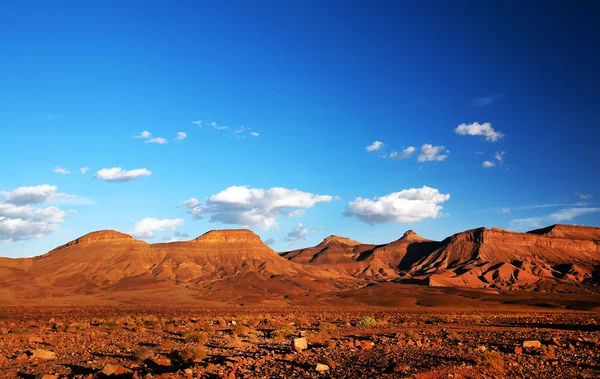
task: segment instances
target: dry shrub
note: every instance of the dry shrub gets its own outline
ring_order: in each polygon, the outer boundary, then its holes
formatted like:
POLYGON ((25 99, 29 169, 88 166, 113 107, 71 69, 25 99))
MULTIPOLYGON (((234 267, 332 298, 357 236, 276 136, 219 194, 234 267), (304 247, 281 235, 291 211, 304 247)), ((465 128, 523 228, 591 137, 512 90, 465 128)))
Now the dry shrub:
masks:
POLYGON ((190 332, 185 335, 185 338, 186 342, 191 343, 196 343, 205 344, 209 339, 207 334, 203 332, 197 331, 195 332, 190 332))
POLYGON ((207 357, 207 349, 200 345, 187 346, 187 347, 181 351, 180 355, 183 360, 188 361, 199 362, 203 360, 207 357))
POLYGON ((246 336, 250 334, 251 333, 251 329, 240 322, 239 322, 233 327, 232 331, 233 335, 238 336, 246 336))
POLYGON ((133 350, 131 355, 133 360, 140 363, 153 358, 154 356, 154 350, 149 347, 145 346, 141 346, 133 350))
POLYGON ((375 318, 370 316, 364 316, 358 321, 358 325, 364 327, 373 327, 377 326, 377 322, 375 318))
POLYGON ((479 364, 486 366, 497 372, 502 372, 504 369, 504 361, 500 353, 496 351, 487 351, 478 357, 479 364))
POLYGON ((285 325, 279 326, 278 328, 273 331, 272 332, 272 337, 278 339, 286 339, 291 337, 296 334, 296 330, 293 324, 287 324, 285 325))

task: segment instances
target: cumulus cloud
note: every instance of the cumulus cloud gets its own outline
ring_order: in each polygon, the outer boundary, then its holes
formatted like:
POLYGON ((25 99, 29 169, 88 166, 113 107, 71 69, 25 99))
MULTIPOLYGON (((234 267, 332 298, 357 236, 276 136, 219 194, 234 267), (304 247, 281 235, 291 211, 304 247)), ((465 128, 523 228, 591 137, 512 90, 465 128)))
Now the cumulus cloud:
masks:
POLYGON ((133 237, 144 239, 150 239, 155 237, 154 232, 163 232, 169 230, 173 230, 180 226, 184 225, 184 220, 179 218, 177 219, 164 219, 160 220, 155 218, 145 218, 135 223, 132 233, 133 237))
POLYGON ((510 221, 510 226, 515 229, 519 230, 526 229, 539 228, 549 224, 569 222, 578 217, 589 214, 600 212, 600 208, 582 207, 570 207, 561 209, 549 214, 535 217, 515 219, 510 221))
POLYGON ((203 120, 194 120, 196 121, 192 121, 191 123, 197 125, 197 126, 202 127, 203 124, 203 120))
POLYGON ((255 132, 250 132, 250 135, 254 137, 258 137, 259 135, 259 133, 255 132))
POLYGON ((511 209, 509 208, 503 208, 502 207, 501 212, 505 214, 509 214, 511 213, 511 209))
POLYGON ((495 167, 495 163, 491 161, 484 161, 482 164, 483 167, 486 168, 490 168, 495 167))
POLYGON ((384 155, 383 158, 393 159, 400 160, 410 158, 416 150, 416 148, 412 146, 410 146, 400 151, 402 152, 394 151, 389 154, 384 155))
POLYGON ((455 133, 460 135, 481 136, 485 136, 486 140, 492 142, 496 142, 503 137, 503 134, 494 130, 491 125, 491 123, 486 123, 480 124, 477 122, 470 124, 462 123, 455 129, 455 133))
POLYGON ((485 96, 478 98, 473 101, 474 105, 479 106, 485 106, 490 105, 502 99, 503 95, 504 94, 493 94, 491 95, 485 96))
POLYGON ((8 192, 2 192, 3 197, 0 201, 0 242, 14 242, 34 238, 41 238, 52 232, 59 230, 60 226, 65 220, 67 212, 55 206, 42 207, 41 204, 54 201, 58 198, 65 197, 77 198, 73 195, 57 193, 57 187, 48 185, 38 185, 40 186, 20 187, 8 192))
POLYGON ((151 137, 151 133, 145 130, 144 131, 139 134, 140 135, 135 135, 134 138, 146 139, 151 137))
POLYGON ((278 228, 277 217, 295 215, 295 211, 314 207, 317 203, 328 203, 335 199, 331 195, 319 195, 294 189, 289 189, 281 187, 276 187, 268 189, 252 188, 245 186, 232 186, 211 196, 203 204, 194 197, 181 203, 188 208, 188 213, 199 219, 206 215, 210 215, 209 221, 227 224, 234 224, 246 227, 257 227, 265 230, 278 228))
POLYGON ((19 187, 9 192, 1 192, 4 198, 4 202, 18 205, 29 204, 40 204, 49 201, 55 197, 57 190, 57 186, 44 184, 43 185, 19 187))
POLYGON ((2 197, 1 202, 19 205, 33 204, 52 203, 87 205, 94 203, 91 200, 70 194, 57 192, 57 187, 53 185, 43 184, 43 185, 19 187, 11 191, 0 191, 2 197))
POLYGON ((285 241, 292 242, 300 240, 305 239, 307 235, 315 231, 318 231, 318 228, 310 228, 304 227, 302 223, 298 223, 291 231, 287 233, 285 237, 283 238, 285 241))
POLYGON ((372 144, 367 146, 366 149, 366 150, 370 152, 379 150, 385 145, 380 141, 374 141, 372 144))
POLYGON ((159 137, 151 139, 145 141, 145 143, 163 144, 167 144, 168 142, 165 138, 159 137))
POLYGON ((415 188, 407 189, 372 199, 363 198, 359 197, 353 201, 349 202, 345 215, 348 216, 354 216, 365 223, 370 224, 391 222, 402 223, 408 223, 417 222, 429 218, 439 218, 442 214, 442 207, 440 204, 445 202, 450 199, 450 194, 441 194, 438 189, 432 188, 424 185, 422 188, 415 188))
POLYGON ((66 169, 59 167, 61 166, 56 166, 54 170, 54 173, 59 174, 66 175, 70 174, 70 171, 66 169))
POLYGON ((448 151, 445 146, 434 146, 430 144, 424 144, 421 148, 421 154, 419 154, 418 159, 419 162, 432 161, 442 161, 448 158, 449 149, 448 151))
POLYGON ((89 167, 81 167, 79 171, 82 173, 80 174, 85 174, 89 171, 89 167))
POLYGON ((175 138, 178 140, 182 140, 187 138, 187 134, 184 132, 179 132, 177 133, 175 138))
POLYGON ((587 193, 576 193, 578 192, 574 193, 582 200, 588 200, 592 198, 593 196, 591 194, 587 193))
POLYGON ((109 182, 121 182, 130 181, 145 176, 149 176, 153 173, 145 168, 130 170, 126 170, 119 167, 114 167, 112 168, 105 168, 100 170, 95 174, 95 178, 103 180, 109 182))

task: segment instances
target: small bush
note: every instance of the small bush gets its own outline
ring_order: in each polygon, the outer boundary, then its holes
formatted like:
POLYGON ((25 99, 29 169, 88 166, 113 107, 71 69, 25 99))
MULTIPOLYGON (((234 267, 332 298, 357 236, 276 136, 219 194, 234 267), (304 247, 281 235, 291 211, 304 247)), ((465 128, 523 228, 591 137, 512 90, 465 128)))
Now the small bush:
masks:
POLYGON ((478 358, 479 364, 486 366, 498 372, 502 372, 504 369, 504 361, 500 353, 493 351, 486 351, 478 358))
POLYGON ((358 325, 364 327, 373 327, 377 326, 377 322, 374 317, 368 316, 364 316, 358 321, 358 325))
POLYGON ((204 347, 200 345, 194 346, 189 346, 182 350, 180 354, 183 360, 188 361, 199 362, 203 360, 207 357, 207 352, 204 347))
POLYGON ((273 331, 272 332, 272 337, 274 338, 281 339, 285 339, 289 338, 294 335, 296 331, 295 327, 291 324, 287 324, 279 327, 273 331))
POLYGON ((209 339, 207 334, 203 332, 190 332, 185 335, 185 338, 186 342, 191 343, 197 343, 204 344, 209 341, 207 340, 209 339))
POLYGON ((132 359, 135 361, 140 363, 153 358, 154 356, 154 351, 150 348, 145 346, 141 346, 132 351, 132 359))
POLYGON ((235 336, 246 336, 251 333, 251 329, 239 322, 233 327, 232 332, 235 336))

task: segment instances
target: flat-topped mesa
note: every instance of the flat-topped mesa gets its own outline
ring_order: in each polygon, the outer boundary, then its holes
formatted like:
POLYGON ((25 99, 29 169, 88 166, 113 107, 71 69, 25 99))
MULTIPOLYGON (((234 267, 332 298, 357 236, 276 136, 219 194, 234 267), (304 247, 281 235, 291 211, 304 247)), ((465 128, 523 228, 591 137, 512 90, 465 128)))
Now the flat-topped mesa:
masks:
POLYGON ((533 230, 526 232, 529 234, 541 235, 549 237, 567 238, 585 240, 600 241, 600 228, 596 227, 573 225, 555 224, 544 228, 533 230))
POLYGON ((136 240, 130 235, 113 230, 102 230, 89 233, 76 239, 69 242, 63 246, 70 246, 88 244, 110 242, 120 242, 124 241, 133 242, 142 242, 137 240, 136 240))
POLYGON ((246 229, 229 229, 225 230, 212 230, 206 233, 195 239, 196 242, 203 243, 256 243, 263 244, 263 243, 259 236, 250 230, 246 229))
POLYGON ((318 245, 320 246, 324 246, 328 245, 329 246, 333 245, 352 246, 357 246, 362 244, 361 242, 350 239, 349 238, 332 235, 331 235, 327 237, 318 245))
POLYGON ((407 230, 403 235, 398 241, 419 242, 426 242, 431 240, 424 238, 420 236, 412 230, 407 230))

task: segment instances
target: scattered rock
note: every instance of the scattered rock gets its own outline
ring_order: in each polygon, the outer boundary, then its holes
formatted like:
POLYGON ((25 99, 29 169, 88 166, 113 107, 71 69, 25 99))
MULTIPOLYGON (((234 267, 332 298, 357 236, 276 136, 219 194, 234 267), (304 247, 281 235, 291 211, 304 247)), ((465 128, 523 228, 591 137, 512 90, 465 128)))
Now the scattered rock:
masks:
POLYGON ((43 339, 39 337, 35 336, 33 336, 29 338, 29 342, 32 343, 42 343, 43 341, 43 339))
POLYGON ((167 358, 159 358, 155 360, 155 363, 160 366, 171 366, 171 360, 167 358))
POLYGON ((108 376, 115 375, 120 375, 124 374, 131 373, 131 370, 129 370, 120 365, 106 364, 102 370, 98 373, 108 376))
POLYGON ((540 341, 535 340, 532 340, 528 341, 524 341, 523 344, 523 348, 532 348, 537 349, 541 348, 542 345, 540 341))
POLYGON ((302 337, 303 338, 295 338, 293 341, 293 347, 295 351, 299 353, 300 352, 303 350, 307 349, 308 347, 306 338, 302 337))
POLYGON ((523 348, 519 347, 515 347, 514 350, 514 354, 518 355, 522 354, 523 350, 523 348))
POLYGON ((37 376, 37 379, 57 379, 60 377, 57 375, 45 374, 41 374, 37 376))
POLYGON ((324 373, 329 371, 330 367, 324 364, 320 364, 320 363, 316 365, 315 370, 319 373, 324 373))
POLYGON ((485 352, 486 351, 486 347, 482 345, 481 345, 477 347, 477 350, 481 352, 485 352))
POLYGON ((40 359, 45 360, 52 360, 56 358, 56 354, 54 352, 46 350, 40 349, 36 349, 38 350, 35 350, 32 356, 32 358, 40 359))
POLYGON ((373 348, 374 344, 373 342, 356 340, 358 341, 355 341, 355 347, 356 347, 362 350, 370 350, 373 348))

